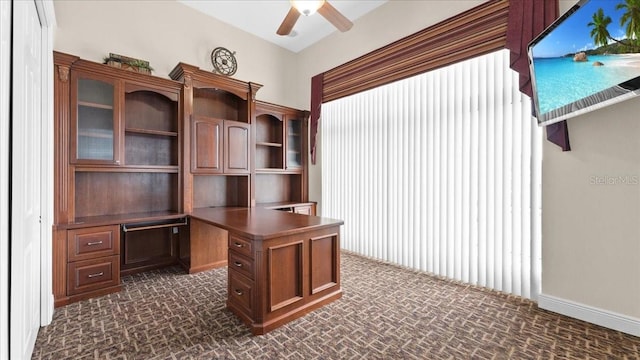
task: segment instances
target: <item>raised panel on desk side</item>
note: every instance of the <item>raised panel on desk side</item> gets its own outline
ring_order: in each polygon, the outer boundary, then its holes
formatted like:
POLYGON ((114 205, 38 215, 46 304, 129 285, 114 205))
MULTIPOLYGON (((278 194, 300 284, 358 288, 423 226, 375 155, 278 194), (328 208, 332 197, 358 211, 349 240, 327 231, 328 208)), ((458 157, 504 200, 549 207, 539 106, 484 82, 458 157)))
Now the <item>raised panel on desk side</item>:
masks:
POLYGON ((303 289, 303 280, 306 273, 305 269, 304 250, 303 241, 299 241, 273 246, 267 247, 268 255, 267 261, 268 273, 268 281, 266 285, 269 301, 268 311, 272 312, 286 306, 302 300, 304 296, 303 289))

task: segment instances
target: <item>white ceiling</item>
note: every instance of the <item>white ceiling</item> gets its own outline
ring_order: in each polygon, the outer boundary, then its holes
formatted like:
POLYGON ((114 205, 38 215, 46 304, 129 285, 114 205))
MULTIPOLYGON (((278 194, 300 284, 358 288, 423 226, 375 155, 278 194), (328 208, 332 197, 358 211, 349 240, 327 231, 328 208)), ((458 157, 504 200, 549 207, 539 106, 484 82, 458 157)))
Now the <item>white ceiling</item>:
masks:
MULTIPOLYGON (((278 36, 276 31, 285 17, 290 8, 290 2, 286 0, 234 0, 177 0, 182 3, 221 21, 243 30, 294 52, 298 52, 338 30, 319 14, 314 14, 308 17, 301 15, 292 31, 293 36, 278 36)), ((386 0, 330 0, 331 4, 357 26, 355 20, 388 1, 386 0)))

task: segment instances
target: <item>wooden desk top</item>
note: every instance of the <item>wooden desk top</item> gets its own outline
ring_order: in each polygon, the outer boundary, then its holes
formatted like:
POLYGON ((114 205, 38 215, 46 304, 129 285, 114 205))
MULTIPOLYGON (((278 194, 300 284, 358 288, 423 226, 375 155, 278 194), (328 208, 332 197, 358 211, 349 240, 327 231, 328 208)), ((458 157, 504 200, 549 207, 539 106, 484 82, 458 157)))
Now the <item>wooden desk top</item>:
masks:
POLYGON ((200 220, 251 239, 262 240, 299 233, 311 230, 342 225, 344 222, 340 220, 290 213, 281 211, 258 208, 197 208, 190 214, 191 218, 200 220))

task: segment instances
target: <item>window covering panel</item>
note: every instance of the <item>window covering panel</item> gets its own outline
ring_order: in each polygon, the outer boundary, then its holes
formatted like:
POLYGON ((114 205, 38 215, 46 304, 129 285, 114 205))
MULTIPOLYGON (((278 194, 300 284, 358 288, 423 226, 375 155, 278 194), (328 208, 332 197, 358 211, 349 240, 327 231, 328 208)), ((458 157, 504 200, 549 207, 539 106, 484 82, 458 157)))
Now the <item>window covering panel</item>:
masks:
POLYGON ((531 101, 518 90, 518 74, 509 68, 509 52, 505 49, 324 104, 322 123, 322 215, 345 220, 341 239, 343 248, 364 255, 465 282, 535 299, 540 290, 540 195, 538 191, 541 181, 541 130, 531 118, 531 101))

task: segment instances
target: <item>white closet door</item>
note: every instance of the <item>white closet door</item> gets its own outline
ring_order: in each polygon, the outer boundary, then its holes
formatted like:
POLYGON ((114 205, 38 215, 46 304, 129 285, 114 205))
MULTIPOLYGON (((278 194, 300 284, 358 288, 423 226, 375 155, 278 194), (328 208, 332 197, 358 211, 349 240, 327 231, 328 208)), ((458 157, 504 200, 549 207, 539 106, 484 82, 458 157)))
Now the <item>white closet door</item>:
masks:
POLYGON ((12 122, 11 213, 11 253, 10 324, 11 328, 10 339, 11 358, 20 359, 27 359, 31 357, 40 324, 40 278, 41 168, 42 78, 41 69, 42 29, 35 3, 31 1, 13 1, 13 45, 12 122))

